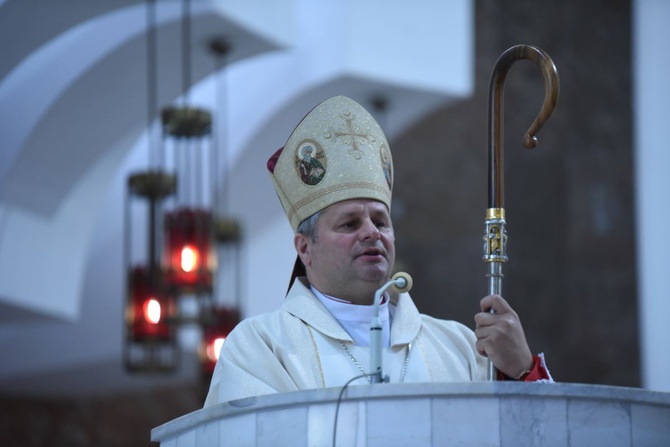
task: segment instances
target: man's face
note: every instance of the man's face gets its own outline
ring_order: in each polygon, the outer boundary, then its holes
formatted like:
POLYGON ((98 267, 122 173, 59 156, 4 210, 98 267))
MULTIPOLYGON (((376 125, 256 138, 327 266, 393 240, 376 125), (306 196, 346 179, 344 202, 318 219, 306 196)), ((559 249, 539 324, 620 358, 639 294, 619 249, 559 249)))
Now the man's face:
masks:
POLYGON ((383 285, 389 279, 395 259, 394 234, 391 219, 385 205, 378 201, 366 199, 355 199, 336 203, 323 210, 318 220, 316 242, 298 233, 295 238, 296 248, 307 270, 309 281, 323 293, 351 301, 358 304, 370 304, 373 300, 375 290, 383 285))

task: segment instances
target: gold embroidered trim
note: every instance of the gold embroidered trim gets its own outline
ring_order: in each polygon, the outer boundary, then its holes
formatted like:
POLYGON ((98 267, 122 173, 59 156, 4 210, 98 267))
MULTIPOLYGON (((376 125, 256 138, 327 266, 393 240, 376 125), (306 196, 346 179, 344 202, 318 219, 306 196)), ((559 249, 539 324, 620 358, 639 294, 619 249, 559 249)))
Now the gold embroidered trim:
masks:
POLYGON ((419 346, 419 348, 423 357, 429 377, 430 381, 432 381, 433 377, 428 358, 425 352, 425 349, 422 342, 419 334, 416 338, 416 341, 419 346))
POLYGON ((374 183, 368 182, 352 182, 350 183, 333 185, 329 187, 321 189, 313 194, 311 194, 294 204, 289 211, 289 221, 291 221, 294 214, 296 214, 299 209, 311 202, 331 193, 342 190, 358 188, 363 189, 371 189, 388 195, 388 191, 374 183))
POLYGON ((320 358, 320 356, 317 344, 311 329, 309 325, 303 321, 303 323, 306 326, 311 338, 316 354, 317 361, 319 368, 322 383, 322 387, 325 388, 326 387, 324 374, 320 358))

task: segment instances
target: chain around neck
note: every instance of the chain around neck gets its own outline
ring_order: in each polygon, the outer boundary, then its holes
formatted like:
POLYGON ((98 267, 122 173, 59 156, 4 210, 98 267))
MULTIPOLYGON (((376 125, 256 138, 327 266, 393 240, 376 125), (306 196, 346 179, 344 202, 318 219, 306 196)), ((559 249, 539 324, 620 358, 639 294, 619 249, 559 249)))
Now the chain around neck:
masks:
MULTIPOLYGON (((410 353, 412 347, 412 343, 408 343, 406 350, 405 360, 400 374, 399 381, 401 383, 403 383, 405 378, 408 366, 410 353)), ((361 365, 355 357, 346 346, 346 344, 341 340, 337 340, 349 357, 356 367, 364 374, 368 374, 361 365)), ((371 379, 370 376, 366 376, 367 383, 371 383, 371 379)))

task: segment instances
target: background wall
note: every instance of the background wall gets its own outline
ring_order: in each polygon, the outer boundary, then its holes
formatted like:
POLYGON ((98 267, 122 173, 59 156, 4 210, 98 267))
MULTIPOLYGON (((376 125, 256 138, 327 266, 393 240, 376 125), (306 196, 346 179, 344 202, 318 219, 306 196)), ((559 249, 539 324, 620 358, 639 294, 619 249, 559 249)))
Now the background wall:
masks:
POLYGON ((529 61, 519 61, 507 75, 504 112, 505 186, 509 260, 504 267, 503 293, 520 316, 533 352, 544 351, 556 380, 630 386, 640 386, 636 290, 631 89, 631 14, 629 1, 572 1, 559 3, 520 1, 508 2, 478 1, 476 9, 476 84, 474 97, 434 114, 393 143, 397 182, 394 194, 398 254, 414 277, 413 296, 423 312, 473 325, 472 315, 478 310, 478 297, 486 295, 485 266, 482 259, 485 211, 487 206, 487 109, 489 78, 496 60, 504 50, 520 42, 542 47, 553 59, 560 75, 560 99, 553 115, 538 135, 539 145, 530 151, 522 147, 522 137, 539 111, 545 94, 541 71, 529 61))

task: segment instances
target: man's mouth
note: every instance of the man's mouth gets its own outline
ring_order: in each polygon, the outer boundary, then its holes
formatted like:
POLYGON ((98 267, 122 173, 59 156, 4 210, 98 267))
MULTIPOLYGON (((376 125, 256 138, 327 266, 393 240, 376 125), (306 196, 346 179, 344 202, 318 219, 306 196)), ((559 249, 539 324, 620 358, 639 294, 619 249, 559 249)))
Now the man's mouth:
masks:
POLYGON ((358 257, 369 258, 385 258, 386 254, 384 250, 375 247, 371 247, 364 250, 358 255, 358 257))

